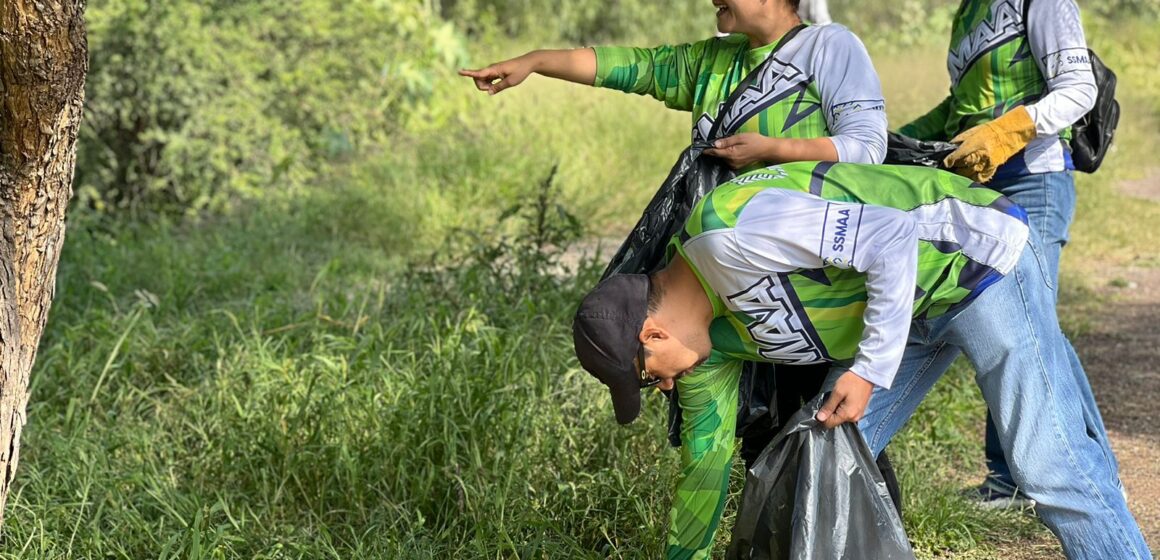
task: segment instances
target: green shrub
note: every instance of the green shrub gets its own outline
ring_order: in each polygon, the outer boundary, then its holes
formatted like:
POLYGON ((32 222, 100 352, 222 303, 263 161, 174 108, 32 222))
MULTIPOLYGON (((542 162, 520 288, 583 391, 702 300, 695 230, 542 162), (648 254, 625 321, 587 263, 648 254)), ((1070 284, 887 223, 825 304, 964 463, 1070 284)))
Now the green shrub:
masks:
POLYGON ((1134 19, 1142 16, 1155 18, 1160 15, 1160 0, 1106 0, 1099 2, 1082 2, 1081 9, 1093 11, 1110 19, 1134 19))
POLYGON ((687 39, 710 36, 714 30, 714 8, 706 1, 657 2, 650 0, 577 1, 529 0, 441 0, 438 5, 441 14, 470 33, 494 29, 513 37, 529 38, 541 41, 563 40, 573 44, 589 44, 628 37, 671 42, 676 37, 687 39))
POLYGON ((111 0, 92 4, 88 13, 91 61, 86 110, 78 149, 77 184, 82 201, 98 209, 193 210, 220 208, 237 199, 301 186, 332 163, 387 137, 409 105, 424 103, 434 73, 444 72, 461 58, 462 47, 455 32, 421 4, 399 0, 336 2, 321 0, 229 2, 111 0))

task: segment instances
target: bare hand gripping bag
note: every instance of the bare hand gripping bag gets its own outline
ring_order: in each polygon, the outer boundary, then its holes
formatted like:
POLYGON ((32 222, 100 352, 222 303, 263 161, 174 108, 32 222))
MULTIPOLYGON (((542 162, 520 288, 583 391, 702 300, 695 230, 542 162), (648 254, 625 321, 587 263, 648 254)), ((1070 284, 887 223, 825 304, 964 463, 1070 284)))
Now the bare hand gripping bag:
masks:
POLYGON ((832 429, 825 428, 814 418, 828 393, 816 397, 795 414, 749 470, 726 558, 741 560, 848 560, 860 559, 898 560, 915 558, 899 517, 891 501, 886 484, 855 424, 847 423, 832 429))

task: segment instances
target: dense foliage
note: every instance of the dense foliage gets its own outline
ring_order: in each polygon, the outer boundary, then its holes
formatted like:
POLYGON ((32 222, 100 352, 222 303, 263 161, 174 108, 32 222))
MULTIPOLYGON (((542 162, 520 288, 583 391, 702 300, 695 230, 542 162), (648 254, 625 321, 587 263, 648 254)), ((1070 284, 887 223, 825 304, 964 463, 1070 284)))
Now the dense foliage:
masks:
POLYGON ((301 0, 285 2, 107 0, 91 3, 88 14, 91 59, 86 108, 78 150, 77 187, 83 204, 109 209, 186 210, 219 209, 231 201, 271 190, 284 191, 307 184, 331 163, 386 141, 409 105, 430 95, 434 74, 445 72, 462 58, 462 45, 451 26, 438 22, 429 10, 415 2, 301 0))
MULTIPOLYGON (((713 32, 712 5, 706 0, 669 3, 640 0, 554 2, 546 0, 381 0, 207 1, 102 0, 89 4, 88 18, 91 61, 85 113, 78 149, 77 190, 82 206, 102 211, 132 210, 134 214, 221 211, 237 201, 294 191, 330 174, 335 165, 393 149, 402 120, 414 115, 447 114, 448 107, 432 107, 433 89, 484 44, 505 37, 552 46, 573 46, 635 38, 646 43, 684 41, 708 36, 713 32)), ((867 2, 831 1, 831 13, 871 44, 886 49, 912 46, 946 36, 954 0, 909 0, 901 2, 867 2)), ((1160 12, 1160 0, 1119 0, 1091 5, 1091 10, 1112 17, 1133 17, 1160 12)))

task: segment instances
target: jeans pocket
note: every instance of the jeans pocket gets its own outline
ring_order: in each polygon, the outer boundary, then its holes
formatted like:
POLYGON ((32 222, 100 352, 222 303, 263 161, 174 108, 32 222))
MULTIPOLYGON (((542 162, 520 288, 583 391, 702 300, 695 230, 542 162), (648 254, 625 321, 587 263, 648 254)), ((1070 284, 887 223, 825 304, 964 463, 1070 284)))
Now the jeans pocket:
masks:
POLYGON ((1032 253, 1037 265, 1042 280, 1049 290, 1053 292, 1056 288, 1055 283, 1055 279, 1048 264, 1046 255, 1043 250, 1033 238, 1029 238, 1027 242, 1027 247, 1032 253))
POLYGON ((1057 173, 1046 174, 1047 185, 1045 191, 1048 195, 1046 200, 1047 210, 1044 219, 1042 242, 1044 251, 1056 245, 1061 249, 1068 243, 1070 226, 1074 218, 1077 201, 1077 196, 1074 179, 1071 170, 1057 173))

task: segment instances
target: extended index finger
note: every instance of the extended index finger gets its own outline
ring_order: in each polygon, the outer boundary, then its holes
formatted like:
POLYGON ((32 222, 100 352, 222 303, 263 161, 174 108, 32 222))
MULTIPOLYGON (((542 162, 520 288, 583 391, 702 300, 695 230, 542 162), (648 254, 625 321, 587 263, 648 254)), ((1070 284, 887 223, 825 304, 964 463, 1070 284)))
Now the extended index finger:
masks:
POLYGON ((492 69, 490 67, 476 70, 468 69, 460 69, 458 72, 459 75, 468 77, 479 78, 483 78, 487 72, 492 69))
POLYGON ((483 91, 490 91, 492 82, 501 77, 489 68, 479 70, 474 70, 462 69, 458 71, 459 75, 472 78, 474 83, 478 90, 483 91))

